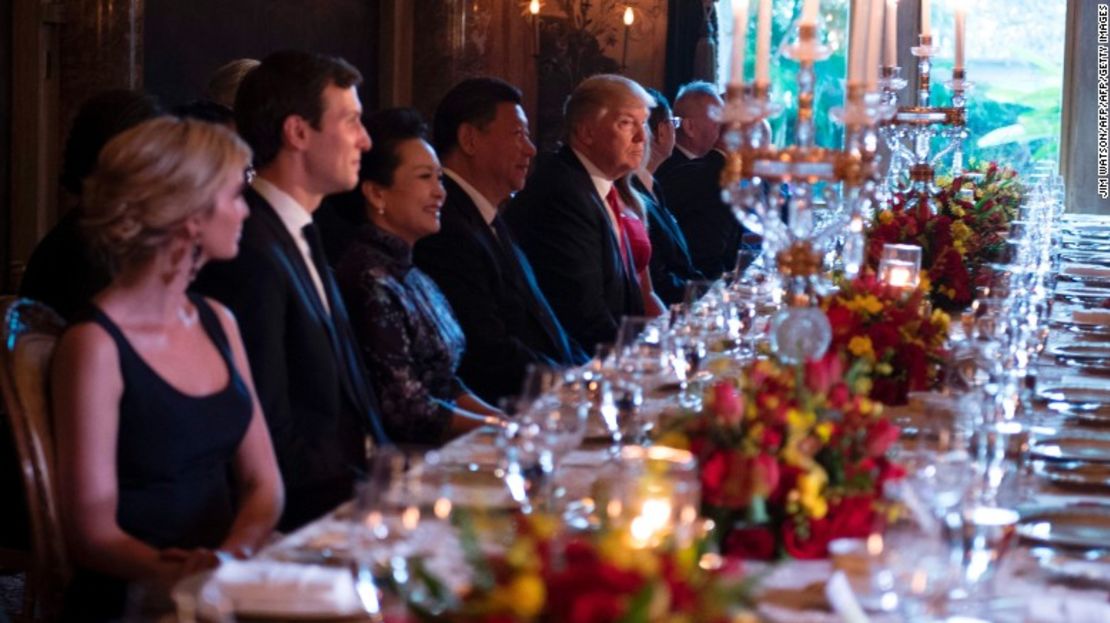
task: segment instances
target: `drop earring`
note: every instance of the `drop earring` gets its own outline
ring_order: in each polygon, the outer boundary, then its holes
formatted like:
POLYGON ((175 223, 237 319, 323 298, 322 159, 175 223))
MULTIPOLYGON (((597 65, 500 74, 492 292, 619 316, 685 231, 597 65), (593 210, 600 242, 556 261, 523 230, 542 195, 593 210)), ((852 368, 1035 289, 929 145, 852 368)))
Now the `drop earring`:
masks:
POLYGON ((202 265, 203 249, 198 237, 194 241, 191 254, 191 261, 189 273, 189 281, 192 282, 197 276, 202 265))

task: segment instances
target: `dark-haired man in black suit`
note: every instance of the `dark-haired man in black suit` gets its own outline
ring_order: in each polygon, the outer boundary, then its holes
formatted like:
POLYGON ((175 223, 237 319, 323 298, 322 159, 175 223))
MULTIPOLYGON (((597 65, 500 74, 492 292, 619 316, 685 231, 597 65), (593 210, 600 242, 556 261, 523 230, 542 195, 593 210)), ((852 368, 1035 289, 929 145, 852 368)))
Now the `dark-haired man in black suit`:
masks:
POLYGON ((528 125, 518 88, 495 78, 474 78, 462 82, 449 91, 436 109, 434 120, 434 143, 444 165, 446 200, 441 210, 441 231, 418 242, 414 250, 415 263, 435 280, 448 299, 466 337, 466 348, 458 374, 481 398, 491 401, 520 392, 527 365, 535 363, 564 367, 585 362, 584 352, 570 341, 537 285, 530 265, 513 240, 497 209, 522 187, 535 149, 528 136, 528 125))
POLYGON ((239 255, 232 261, 206 266, 197 282, 197 289, 227 304, 238 317, 261 405, 272 437, 288 497, 279 527, 287 531, 317 517, 349 497, 355 476, 364 469, 369 444, 384 442, 375 396, 366 384, 344 305, 326 263, 311 216, 324 195, 352 189, 357 183, 361 156, 372 144, 362 124, 357 88, 362 79, 357 70, 341 59, 291 51, 272 54, 245 77, 238 91, 235 108, 237 128, 253 150, 257 177, 245 194, 251 213, 244 223, 239 255))
POLYGON ((643 315, 644 306, 627 238, 618 219, 623 206, 614 182, 639 166, 644 154, 648 108, 654 101, 637 83, 618 75, 596 75, 580 83, 566 103, 567 144, 558 151, 541 158, 522 191, 514 197, 504 215, 534 268, 539 284, 569 334, 583 346, 591 350, 598 344, 614 340, 622 315, 643 315))

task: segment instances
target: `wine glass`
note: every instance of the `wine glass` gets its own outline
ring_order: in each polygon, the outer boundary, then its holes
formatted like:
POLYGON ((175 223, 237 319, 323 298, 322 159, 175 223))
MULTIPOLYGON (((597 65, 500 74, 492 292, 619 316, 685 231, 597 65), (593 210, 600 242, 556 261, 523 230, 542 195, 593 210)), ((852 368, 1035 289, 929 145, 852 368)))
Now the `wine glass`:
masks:
POLYGON ((700 331, 696 327, 686 326, 675 329, 670 336, 668 346, 667 353, 671 366, 680 382, 679 402, 682 407, 692 409, 699 409, 701 405, 701 399, 700 390, 694 382, 698 377, 702 363, 707 355, 707 347, 706 342, 700 331))

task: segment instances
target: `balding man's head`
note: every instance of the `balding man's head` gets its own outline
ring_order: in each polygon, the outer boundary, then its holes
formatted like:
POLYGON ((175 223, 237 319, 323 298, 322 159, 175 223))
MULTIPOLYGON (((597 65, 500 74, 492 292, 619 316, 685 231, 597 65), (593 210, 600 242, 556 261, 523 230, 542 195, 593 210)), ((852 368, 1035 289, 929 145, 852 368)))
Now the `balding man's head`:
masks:
POLYGON ((676 138, 677 144, 698 157, 705 155, 719 139, 721 125, 720 117, 724 104, 715 87, 708 82, 696 81, 685 85, 680 89, 674 105, 674 114, 682 120, 676 138))
POLYGON ((586 79, 578 86, 567 100, 565 111, 568 144, 584 155, 610 179, 615 179, 640 166, 643 157, 646 138, 646 122, 649 110, 654 104, 654 100, 639 84, 622 76, 603 74, 586 79))

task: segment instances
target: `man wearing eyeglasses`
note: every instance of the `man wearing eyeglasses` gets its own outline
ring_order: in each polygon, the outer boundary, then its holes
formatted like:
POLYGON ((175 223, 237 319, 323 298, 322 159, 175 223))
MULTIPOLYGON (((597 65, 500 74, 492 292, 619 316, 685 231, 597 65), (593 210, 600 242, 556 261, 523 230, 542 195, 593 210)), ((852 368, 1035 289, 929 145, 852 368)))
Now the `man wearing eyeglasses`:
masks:
POLYGON ((662 163, 656 173, 659 178, 665 177, 671 168, 705 156, 709 153, 720 136, 721 128, 720 119, 724 104, 714 85, 704 81, 695 81, 681 87, 676 98, 674 106, 676 137, 674 153, 662 163))

